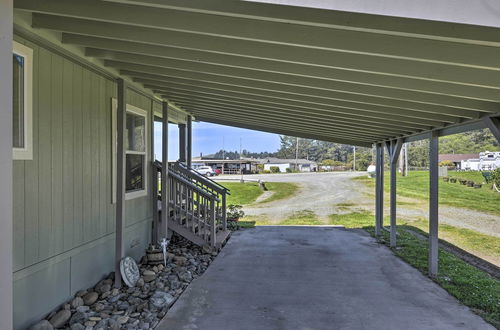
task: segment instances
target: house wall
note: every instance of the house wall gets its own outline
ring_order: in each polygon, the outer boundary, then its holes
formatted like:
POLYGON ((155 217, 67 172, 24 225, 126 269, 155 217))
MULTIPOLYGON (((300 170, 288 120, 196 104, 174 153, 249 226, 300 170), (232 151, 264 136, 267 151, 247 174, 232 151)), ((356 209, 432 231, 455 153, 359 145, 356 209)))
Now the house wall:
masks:
MULTIPOLYGON (((33 160, 13 161, 14 199, 14 329, 25 329, 67 300, 77 291, 91 286, 114 269, 114 246, 115 206, 112 202, 111 129, 111 99, 116 96, 116 85, 114 81, 43 46, 15 35, 15 40, 33 49, 33 160)), ((150 192, 147 196, 126 201, 126 221, 125 240, 126 254, 140 259, 150 241, 152 218, 152 202, 150 192)), ((162 109, 158 102, 140 93, 128 90, 128 103, 148 111, 152 122, 152 109, 162 109)))
POLYGON ((289 163, 283 164, 277 164, 267 163, 265 164, 264 165, 264 170, 269 170, 270 172, 270 168, 275 166, 280 168, 280 172, 286 172, 286 169, 291 167, 289 163))

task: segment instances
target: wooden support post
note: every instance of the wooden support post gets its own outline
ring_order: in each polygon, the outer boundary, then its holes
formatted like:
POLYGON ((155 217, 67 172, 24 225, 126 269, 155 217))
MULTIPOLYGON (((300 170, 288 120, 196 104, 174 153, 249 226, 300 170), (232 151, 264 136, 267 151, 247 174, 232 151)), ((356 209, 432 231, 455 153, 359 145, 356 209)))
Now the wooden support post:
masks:
POLYGON ((187 150, 187 146, 186 148, 187 142, 187 134, 186 124, 180 124, 178 125, 179 129, 179 161, 182 163, 186 164, 187 156, 186 158, 187 150))
POLYGON ((161 223, 160 238, 167 238, 168 232, 169 203, 168 175, 168 107, 168 102, 163 101, 162 106, 162 159, 161 182, 161 223))
POLYGON ((436 277, 438 273, 438 195, 438 185, 439 181, 438 174, 439 138, 437 131, 432 131, 430 135, 429 162, 430 166, 430 176, 429 211, 429 256, 428 260, 429 276, 436 277))
POLYGON ((383 149, 382 145, 377 143, 376 146, 376 169, 375 174, 376 178, 375 195, 376 199, 375 200, 375 216, 376 220, 375 227, 375 232, 378 237, 381 233, 381 226, 382 222, 381 218, 383 215, 383 189, 381 192, 381 184, 383 184, 383 157, 381 160, 381 154, 383 154, 383 149))
POLYGON ((390 166, 390 246, 395 248, 396 244, 396 225, 397 221, 396 214, 397 207, 396 203, 397 199, 397 188, 396 184, 397 176, 397 164, 402 145, 402 138, 397 140, 391 140, 387 145, 388 150, 389 154, 390 166))
POLYGON ((121 281, 120 262, 124 256, 124 241, 123 243, 124 233, 125 193, 125 143, 126 107, 126 97, 127 87, 125 81, 122 79, 117 79, 117 147, 116 162, 117 166, 116 171, 116 217, 115 240, 115 279, 114 286, 119 289, 122 285, 121 281))
POLYGON ((486 125, 490 130, 492 134, 496 137, 497 140, 500 144, 500 117, 492 117, 488 116, 483 119, 486 125))
POLYGON ((186 163, 188 167, 192 167, 192 116, 188 115, 187 118, 187 129, 186 136, 187 134, 186 149, 186 163))
POLYGON ((13 193, 12 148, 13 144, 12 137, 12 129, 13 125, 12 112, 13 88, 12 84, 13 80, 12 75, 13 19, 13 5, 12 0, 0 1, 0 124, 0 203, 0 305, 0 329, 13 329, 13 193))

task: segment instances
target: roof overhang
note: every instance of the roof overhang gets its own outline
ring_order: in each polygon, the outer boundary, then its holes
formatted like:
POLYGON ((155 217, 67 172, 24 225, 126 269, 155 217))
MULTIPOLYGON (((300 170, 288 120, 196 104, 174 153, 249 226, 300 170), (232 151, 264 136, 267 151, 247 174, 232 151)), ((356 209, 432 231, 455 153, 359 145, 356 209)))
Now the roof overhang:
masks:
POLYGON ((439 130, 442 135, 473 128, 485 127, 481 117, 500 115, 500 28, 409 18, 241 1, 151 0, 46 0, 15 0, 16 9, 32 13, 32 28, 58 31, 63 43, 84 47, 87 56, 97 59, 203 121, 361 146, 397 138, 409 141, 426 137, 431 130, 439 130))

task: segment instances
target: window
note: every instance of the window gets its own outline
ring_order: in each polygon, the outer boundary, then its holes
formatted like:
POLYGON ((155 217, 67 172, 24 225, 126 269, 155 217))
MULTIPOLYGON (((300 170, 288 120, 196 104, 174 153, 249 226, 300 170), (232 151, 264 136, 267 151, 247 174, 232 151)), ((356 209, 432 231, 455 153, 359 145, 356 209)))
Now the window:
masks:
POLYGON ((17 42, 13 42, 13 47, 13 135, 13 159, 22 160, 28 160, 32 159, 32 66, 33 50, 17 42))
MULTIPOLYGON (((125 199, 131 199, 147 195, 148 141, 148 128, 147 111, 138 108, 127 104, 124 142, 125 146, 125 199)), ((116 155, 117 131, 116 126, 117 102, 114 98, 112 103, 113 115, 113 126, 112 128, 113 134, 113 190, 112 202, 116 202, 116 155)))

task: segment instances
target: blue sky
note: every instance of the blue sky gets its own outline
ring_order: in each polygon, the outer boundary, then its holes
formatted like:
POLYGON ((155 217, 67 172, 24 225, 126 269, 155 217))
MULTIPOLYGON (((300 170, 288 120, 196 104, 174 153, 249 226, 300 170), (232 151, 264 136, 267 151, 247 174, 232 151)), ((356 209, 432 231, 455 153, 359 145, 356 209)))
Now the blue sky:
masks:
MULTIPOLYGON (((223 136, 224 138, 224 149, 231 151, 239 151, 240 147, 240 138, 242 142, 242 148, 254 152, 258 152, 267 151, 272 152, 278 150, 280 143, 279 135, 275 134, 256 131, 202 122, 193 122, 193 157, 198 157, 201 151, 204 155, 213 153, 223 148, 223 136)), ((177 125, 169 124, 169 160, 177 160, 179 151, 178 138, 178 130, 177 125)), ((155 155, 157 159, 161 159, 161 123, 155 123, 154 131, 155 139, 155 155)))

